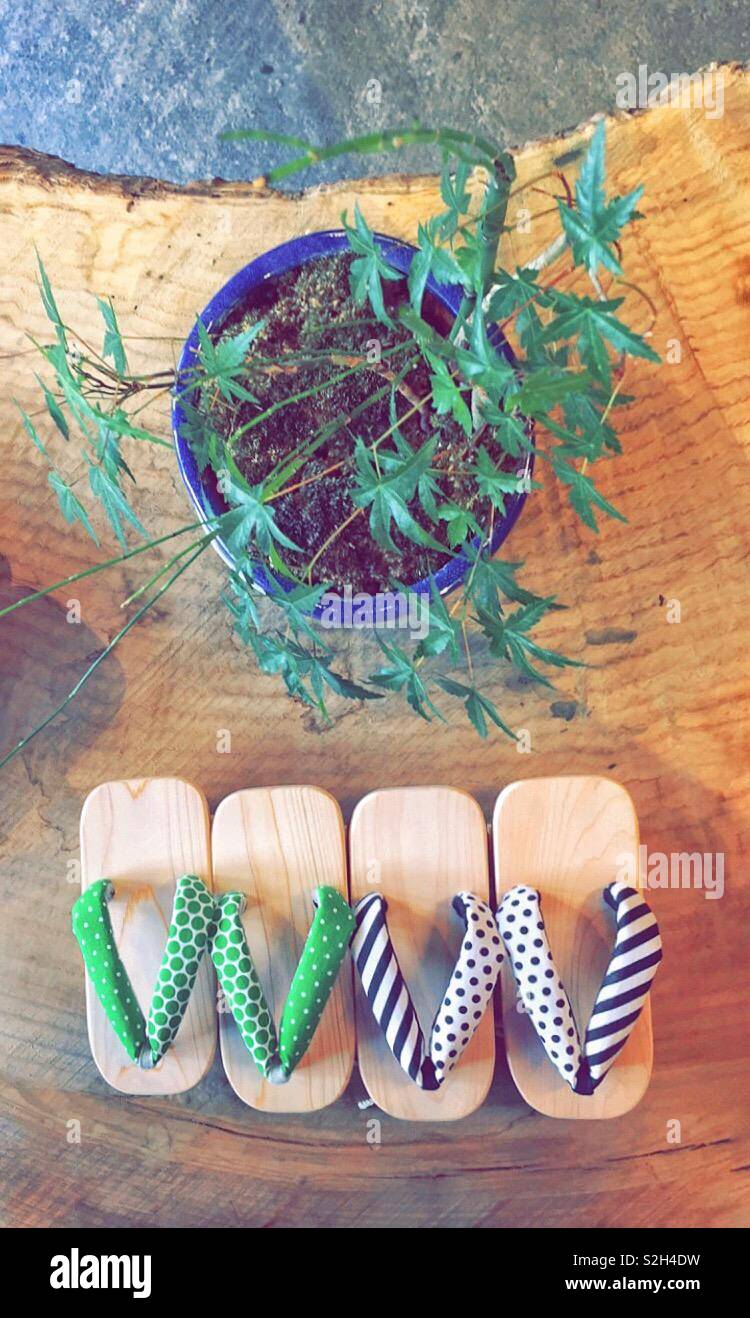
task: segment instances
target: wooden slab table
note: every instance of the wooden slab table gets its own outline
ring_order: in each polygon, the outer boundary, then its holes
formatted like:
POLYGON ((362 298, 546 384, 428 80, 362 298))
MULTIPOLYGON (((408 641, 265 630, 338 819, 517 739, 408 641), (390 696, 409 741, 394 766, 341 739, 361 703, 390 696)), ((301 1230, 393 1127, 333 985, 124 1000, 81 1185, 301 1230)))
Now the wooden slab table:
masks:
MULTIPOLYGON (((391 701, 367 709, 343 708, 328 731, 263 677, 229 634, 219 560, 208 554, 102 668, 65 715, 0 774, 3 820, 0 1030, 4 1220, 11 1225, 138 1224, 725 1225, 748 1224, 748 988, 750 827, 748 553, 750 534, 750 76, 725 67, 723 117, 675 104, 609 123, 609 184, 620 192, 645 182, 644 219, 627 238, 626 267, 656 308, 653 344, 671 359, 660 368, 636 363, 627 380, 638 400, 623 416, 624 456, 604 472, 603 489, 630 519, 627 527, 607 520, 598 538, 583 531, 555 487, 532 499, 506 548, 527 562, 526 583, 569 604, 544 627, 544 641, 588 661, 551 695, 501 672, 492 689, 510 723, 531 735, 528 755, 498 737, 481 744, 457 710, 448 729, 425 725, 391 701), (262 1115, 240 1105, 217 1063, 205 1081, 179 1099, 132 1100, 108 1090, 90 1059, 83 1012, 83 972, 68 920, 77 882, 77 826, 81 800, 98 781, 144 775, 180 775, 198 781, 212 804, 242 787, 310 781, 334 793, 348 818, 356 801, 373 787, 437 782, 467 788, 489 814, 497 791, 515 778, 564 773, 609 773, 632 792, 648 853, 721 852, 727 890, 720 901, 694 889, 654 893, 667 953, 654 990, 655 1074, 641 1107, 608 1124, 549 1120, 530 1111, 513 1088, 500 1043, 493 1087, 481 1111, 456 1126, 400 1123, 357 1105, 363 1094, 356 1075, 342 1100, 313 1117, 262 1115)), ((6 600, 93 563, 96 551, 82 534, 63 532, 41 461, 23 434, 15 405, 37 406, 26 334, 46 333, 35 281, 34 244, 40 249, 68 323, 99 337, 93 293, 113 296, 126 333, 158 337, 132 342, 135 361, 164 363, 214 289, 261 250, 305 230, 333 226, 357 198, 372 226, 408 239, 438 203, 433 178, 382 178, 285 197, 232 182, 176 187, 151 180, 97 177, 25 150, 0 149, 0 416, 3 453, 0 582, 6 600)), ((68 625, 65 591, 19 611, 0 625, 2 747, 6 748, 50 710, 123 621, 118 604, 143 578, 134 565, 80 582, 81 624, 68 625)), ((185 521, 187 506, 171 451, 166 448, 140 453, 138 511, 148 527, 170 530, 185 521)), ((519 175, 529 180, 589 130, 528 147, 518 154, 519 175)), ((512 238, 518 262, 545 245, 548 216, 512 238)))

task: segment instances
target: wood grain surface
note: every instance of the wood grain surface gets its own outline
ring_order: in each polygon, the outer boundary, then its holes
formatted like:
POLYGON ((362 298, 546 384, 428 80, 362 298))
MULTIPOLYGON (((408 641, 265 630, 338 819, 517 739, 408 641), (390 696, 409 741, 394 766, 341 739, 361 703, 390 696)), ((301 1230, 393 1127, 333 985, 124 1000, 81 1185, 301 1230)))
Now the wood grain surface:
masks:
MULTIPOLYGON (((452 973, 462 941, 463 925, 450 905, 456 893, 465 888, 487 902, 490 897, 486 830, 480 806, 469 795, 456 789, 423 787, 372 792, 356 805, 350 828, 350 896, 353 904, 374 890, 386 898, 388 930, 426 1041, 452 973)), ((370 1008, 355 969, 357 1060, 362 1081, 377 1107, 395 1118, 414 1121, 455 1121, 475 1111, 485 1099, 492 1080, 495 1057, 493 1009, 489 1007, 455 1069, 437 1091, 420 1090, 395 1061, 370 1008)))
MULTIPOLYGON (((638 823, 629 794, 619 785, 602 777, 537 778, 508 785, 499 796, 493 815, 493 846, 497 899, 516 885, 527 885, 539 891, 549 944, 583 1041, 593 1006, 613 951, 615 923, 603 900, 603 889, 622 876, 630 858, 635 872, 639 844, 638 823)), ((591 1096, 575 1095, 548 1060, 527 1014, 519 1010, 512 968, 506 956, 501 971, 504 1038, 510 1072, 522 1096, 536 1110, 553 1118, 610 1119, 626 1114, 639 1103, 647 1089, 654 1061, 650 998, 646 1002, 628 1040, 606 1077, 591 1096)), ((647 896, 655 907, 659 894, 647 896)))
MULTIPOLYGON (((242 891, 247 898, 243 919, 252 959, 278 1031, 284 1004, 314 916, 312 893, 320 884, 332 887, 348 897, 343 819, 337 802, 327 793, 310 786, 289 786, 267 790, 259 788, 235 792, 220 803, 213 823, 212 844, 216 891, 242 891)), ((347 956, 309 1048, 286 1084, 271 1084, 262 1077, 228 1010, 220 1014, 221 1051, 225 1073, 238 1097, 255 1109, 276 1113, 313 1112, 339 1099, 351 1076, 355 1045, 351 960, 347 956)))
MULTIPOLYGON (((530 734, 528 755, 498 736, 482 744, 456 709, 447 728, 423 723, 391 700, 337 708, 330 730, 285 697, 229 635, 218 557, 207 553, 96 675, 59 722, 0 774, 3 831, 0 1020, 5 1220, 13 1223, 459 1225, 729 1225, 749 1222, 747 1001, 750 927, 750 728, 748 571, 750 476, 750 78, 741 69, 725 68, 723 117, 675 104, 608 122, 608 173, 618 192, 644 181, 643 216, 625 242, 625 267, 655 305, 654 347, 680 360, 629 367, 626 385, 637 401, 621 416, 623 456, 602 471, 602 490, 628 517, 628 526, 605 520, 598 538, 582 528, 552 484, 529 500, 504 556, 526 562, 525 583, 569 606, 545 619, 540 639, 587 662, 549 693, 499 669, 489 688, 511 725, 530 734), (212 807, 239 788, 309 782, 333 792, 348 819, 357 800, 376 788, 437 783, 469 790, 488 816, 500 788, 519 778, 575 773, 610 775, 630 790, 649 853, 706 852, 724 857, 725 895, 719 901, 692 887, 656 894, 667 956, 653 987, 656 1064, 647 1094, 633 1113, 606 1123, 548 1120, 525 1105, 508 1072, 501 1039, 490 1096, 475 1114, 454 1125, 400 1122, 357 1106, 366 1095, 356 1074, 341 1100, 312 1116, 257 1114, 237 1101, 218 1061, 200 1085, 177 1098, 130 1099, 113 1093, 97 1073, 86 1036, 82 970, 68 915, 79 884, 77 830, 82 800, 98 782, 138 776, 184 776, 202 786, 212 807)), ((38 407, 27 337, 47 332, 35 282, 34 243, 43 257, 69 323, 100 336, 93 294, 112 294, 125 332, 170 337, 130 343, 135 363, 168 364, 197 312, 227 277, 259 252, 304 230, 334 225, 357 198, 371 225, 406 239, 439 204, 434 178, 369 180, 288 197, 221 181, 183 189, 152 181, 96 177, 27 151, 0 151, 1 568, 4 599, 91 564, 97 555, 84 535, 62 529, 40 457, 31 449, 11 400, 38 407)), ((2 622, 1 744, 8 746, 57 703, 87 662, 123 623, 119 603, 147 576, 130 566, 80 582, 81 625, 66 621, 67 591, 21 610, 2 622)), ((184 524, 189 506, 167 448, 138 454, 139 512, 147 527, 166 531, 184 524)), ((520 179, 538 178, 555 156, 585 139, 588 128, 518 152, 520 179)), ((544 247, 554 217, 539 215, 529 233, 512 233, 505 254, 520 261, 544 247)), ((536 215, 553 204, 537 192, 513 198, 536 215)), ((649 325, 650 309, 637 297, 627 309, 637 327, 649 325)), ((344 647, 343 667, 362 663, 357 636, 344 647)), ((166 399, 151 414, 168 435, 166 399)))
MULTIPOLYGON (((115 941, 144 1016, 148 1016, 169 929, 177 879, 186 874, 194 874, 211 887, 211 855, 208 810, 204 795, 189 783, 171 778, 104 783, 93 789, 85 801, 81 817, 81 890, 102 878, 110 878, 116 890, 108 905, 115 941)), ((203 957, 186 1012, 174 1043, 156 1067, 144 1070, 127 1057, 95 993, 90 977, 86 975, 86 1010, 92 1054, 104 1078, 118 1091, 134 1095, 169 1095, 186 1091, 201 1081, 213 1062, 217 1038, 216 981, 209 957, 203 957)))

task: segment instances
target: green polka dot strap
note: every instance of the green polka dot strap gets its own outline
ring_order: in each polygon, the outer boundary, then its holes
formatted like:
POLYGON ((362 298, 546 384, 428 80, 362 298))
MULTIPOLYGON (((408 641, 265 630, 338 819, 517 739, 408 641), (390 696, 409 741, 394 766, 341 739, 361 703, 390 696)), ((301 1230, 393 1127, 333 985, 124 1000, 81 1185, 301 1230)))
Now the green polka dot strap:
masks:
POLYGON ((216 909, 213 894, 197 876, 185 875, 177 882, 170 927, 161 966, 151 1001, 147 1026, 148 1037, 154 1066, 161 1059, 176 1037, 188 1004, 202 958, 209 948, 215 932, 216 909))
POLYGON ((162 1058, 176 1036, 186 1010, 201 960, 214 934, 215 912, 213 895, 197 876, 186 875, 178 880, 167 941, 147 1021, 136 998, 130 979, 117 950, 108 908, 114 889, 112 882, 104 878, 93 884, 77 899, 72 911, 72 928, 81 949, 87 971, 105 1013, 131 1059, 143 1068, 155 1066, 162 1058))
POLYGON ((244 1042, 262 1074, 267 1078, 278 1061, 278 1043, 273 1019, 251 958, 241 918, 245 905, 245 896, 238 892, 227 892, 220 896, 217 903, 217 922, 211 949, 211 955, 222 992, 236 1022, 244 1042))
POLYGON ((137 1063, 149 1051, 145 1019, 136 998, 128 975, 117 951, 107 903, 115 891, 110 880, 102 879, 89 886, 76 901, 72 910, 72 927, 82 953, 87 972, 107 1017, 129 1056, 137 1063))
POLYGON ((312 896, 315 908, 314 919, 292 982, 282 1015, 279 1034, 279 1050, 282 1070, 285 1078, 289 1076, 308 1048, 335 983, 355 925, 355 918, 348 904, 336 889, 321 885, 312 896))
POLYGON ((278 1038, 269 1008, 252 962, 241 919, 246 899, 239 892, 226 893, 219 900, 220 915, 212 949, 212 955, 220 984, 244 1041, 264 1077, 275 1083, 285 1082, 306 1052, 318 1025, 346 954, 355 919, 346 901, 335 889, 323 886, 313 893, 315 914, 282 1014, 278 1038))

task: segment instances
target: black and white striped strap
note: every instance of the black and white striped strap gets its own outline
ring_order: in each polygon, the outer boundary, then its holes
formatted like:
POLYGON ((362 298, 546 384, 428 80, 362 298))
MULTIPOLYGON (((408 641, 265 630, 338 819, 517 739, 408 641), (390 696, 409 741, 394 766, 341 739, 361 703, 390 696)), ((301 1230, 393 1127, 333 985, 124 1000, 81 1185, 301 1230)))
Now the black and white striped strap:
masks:
POLYGON ((604 890, 604 901, 616 912, 617 932, 612 956, 593 1008, 582 1047, 570 1002, 552 957, 541 912, 541 895, 533 889, 521 885, 507 892, 497 912, 498 925, 511 962, 519 996, 547 1054, 564 1080, 579 1094, 590 1095, 603 1080, 629 1036, 643 1006, 662 954, 658 922, 639 892, 623 883, 613 883, 604 890))
POLYGON ((424 1039, 412 1001, 400 969, 387 927, 386 918, 387 903, 380 894, 372 893, 361 899, 354 908, 356 926, 351 942, 352 955, 361 979, 363 989, 375 1018, 395 1059, 411 1079, 421 1088, 434 1091, 438 1086, 435 1069, 426 1051, 424 1039))
POLYGON ((433 1025, 427 1048, 407 986, 401 973, 386 923, 387 902, 380 894, 372 893, 360 900, 354 910, 356 926, 351 945, 353 955, 366 997, 396 1061, 418 1086, 427 1090, 436 1090, 455 1065, 474 1033, 492 995, 502 959, 501 941, 490 907, 473 894, 461 891, 454 899, 453 907, 466 923, 460 953, 433 1025))
POLYGON ((617 930, 613 954, 595 1002, 587 1028, 584 1049, 593 1088, 601 1082, 629 1037, 645 1002, 662 955, 662 942, 657 921, 650 908, 638 891, 622 882, 615 882, 604 890, 604 899, 616 914, 617 930))

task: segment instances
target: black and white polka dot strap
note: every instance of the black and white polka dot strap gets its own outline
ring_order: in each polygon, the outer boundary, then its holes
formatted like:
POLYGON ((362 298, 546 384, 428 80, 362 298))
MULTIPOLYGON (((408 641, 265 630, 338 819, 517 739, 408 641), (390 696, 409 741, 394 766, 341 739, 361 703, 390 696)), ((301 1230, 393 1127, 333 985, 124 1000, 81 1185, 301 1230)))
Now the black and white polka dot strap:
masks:
POLYGON ((379 893, 368 894, 354 907, 356 926, 351 945, 354 959, 368 1002, 396 1061, 420 1088, 435 1091, 454 1067, 477 1027, 492 995, 502 959, 501 941, 490 907, 470 892, 461 892, 454 898, 453 907, 465 923, 460 953, 426 1045, 413 1003, 399 965, 386 923, 387 902, 379 893))
POLYGON ((498 925, 515 979, 518 999, 536 1031, 548 1057, 565 1081, 576 1090, 583 1058, 581 1043, 569 999, 553 960, 542 916, 540 894, 530 887, 517 886, 506 893, 496 913, 498 925))
POLYGON ((478 1026, 492 996, 503 957, 501 940, 495 919, 489 906, 470 892, 463 891, 453 897, 453 909, 466 923, 460 952, 447 989, 431 1030, 429 1052, 435 1068, 437 1078, 440 1084, 455 1066, 478 1026))
POLYGON ((517 886, 506 893, 497 912, 497 920, 517 985, 518 998, 530 1019, 550 1061, 576 1093, 589 1096, 602 1081, 627 1040, 641 1012, 663 952, 657 921, 641 894, 624 883, 613 883, 604 890, 603 899, 616 914, 617 928, 614 950, 590 1017, 583 1047, 567 994, 549 948, 541 908, 541 895, 531 887, 517 886))

